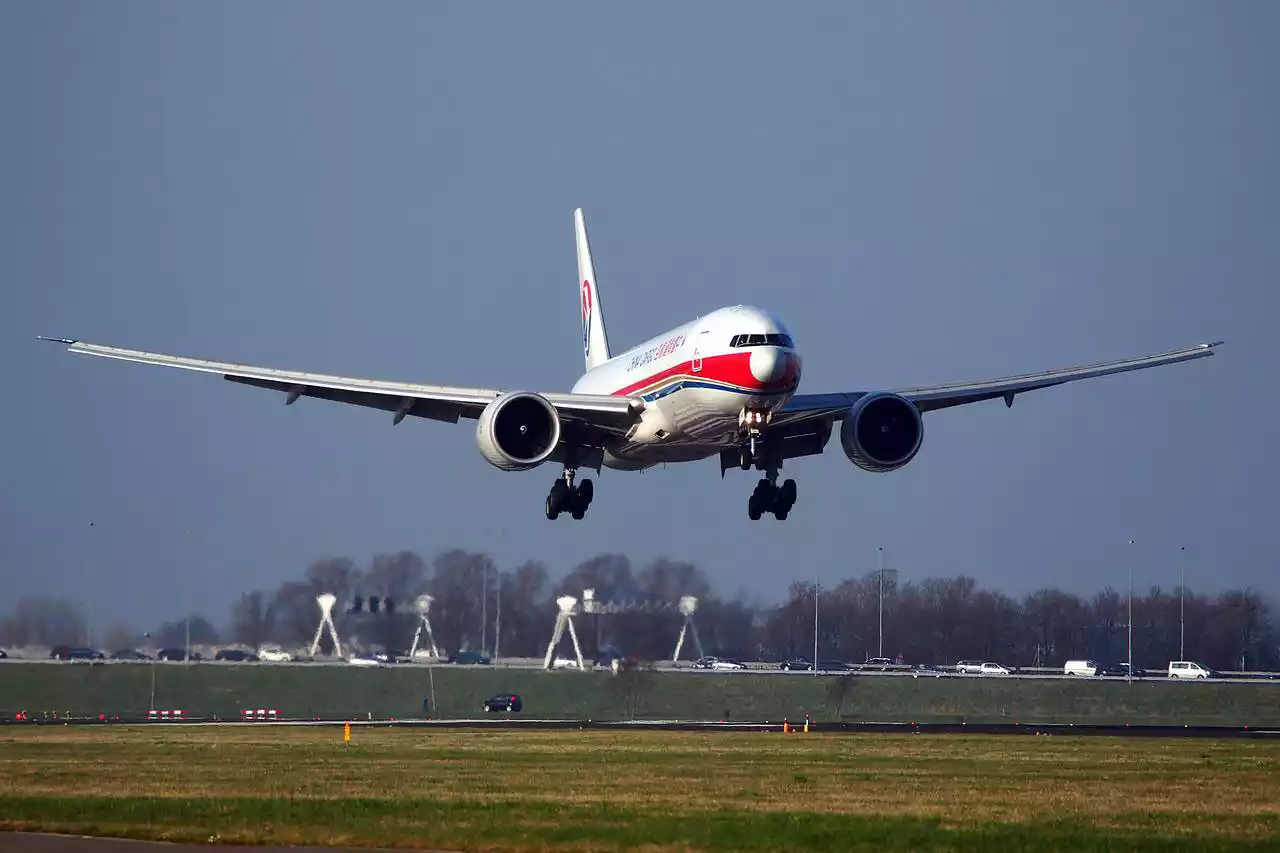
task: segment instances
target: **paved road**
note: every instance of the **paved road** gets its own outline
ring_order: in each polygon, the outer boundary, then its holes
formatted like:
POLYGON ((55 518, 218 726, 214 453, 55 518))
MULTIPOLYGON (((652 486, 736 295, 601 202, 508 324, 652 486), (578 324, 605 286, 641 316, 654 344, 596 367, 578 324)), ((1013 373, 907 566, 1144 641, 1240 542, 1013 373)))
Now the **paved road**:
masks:
MULTIPOLYGON (((218 844, 217 846, 196 844, 140 841, 129 839, 103 838, 35 833, 0 832, 0 853, 211 853, 263 853, 264 849, 274 853, 392 853, 393 851, 375 848, 345 848, 288 846, 272 847, 218 844)), ((393 853, 406 853, 403 847, 393 853)))

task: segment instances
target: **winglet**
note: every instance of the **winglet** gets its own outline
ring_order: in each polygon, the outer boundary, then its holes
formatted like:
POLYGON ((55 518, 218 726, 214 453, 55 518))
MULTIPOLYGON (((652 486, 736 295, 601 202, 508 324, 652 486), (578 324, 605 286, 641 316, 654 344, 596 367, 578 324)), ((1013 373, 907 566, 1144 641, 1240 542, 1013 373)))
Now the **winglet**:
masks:
POLYGON ((39 340, 61 343, 69 345, 74 345, 78 341, 71 339, 53 337, 38 336, 39 340))

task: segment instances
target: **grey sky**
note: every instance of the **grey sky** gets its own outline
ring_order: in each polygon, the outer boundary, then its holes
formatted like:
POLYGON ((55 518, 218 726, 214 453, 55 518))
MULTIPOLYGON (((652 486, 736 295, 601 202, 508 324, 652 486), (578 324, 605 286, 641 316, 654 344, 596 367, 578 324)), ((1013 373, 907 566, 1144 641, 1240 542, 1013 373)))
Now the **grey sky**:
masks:
POLYGON ((599 551, 692 559, 727 593, 742 588, 774 599, 800 573, 830 581, 874 568, 877 543, 906 578, 966 572, 1017 595, 1048 583, 1084 592, 1123 579, 1130 558, 1138 587, 1176 584, 1176 545, 1187 544, 1194 587, 1253 584, 1276 594, 1276 288, 1280 254, 1278 6, 1269 3, 873 4, 223 4, 7 2, 0 7, 0 256, 4 458, 0 558, 7 596, 67 592, 95 596, 105 617, 140 610, 146 621, 176 612, 183 585, 192 604, 222 622, 234 593, 297 576, 314 556, 485 547, 505 565, 536 556, 560 571, 599 551), (833 440, 823 456, 788 463, 800 497, 788 522, 746 519, 754 474, 720 473, 714 461, 636 474, 604 472, 588 520, 547 522, 540 503, 556 471, 502 474, 478 457, 471 421, 452 426, 305 399, 286 409, 280 395, 185 372, 89 359, 34 340, 37 333, 254 364, 404 380, 566 391, 582 370, 572 232, 572 208, 585 207, 614 350, 726 303, 760 304, 783 315, 805 356, 804 391, 847 390, 969 379, 1154 352, 1221 337, 1228 342, 1213 359, 1092 381, 929 415, 921 455, 901 472, 874 476, 855 469, 833 440))

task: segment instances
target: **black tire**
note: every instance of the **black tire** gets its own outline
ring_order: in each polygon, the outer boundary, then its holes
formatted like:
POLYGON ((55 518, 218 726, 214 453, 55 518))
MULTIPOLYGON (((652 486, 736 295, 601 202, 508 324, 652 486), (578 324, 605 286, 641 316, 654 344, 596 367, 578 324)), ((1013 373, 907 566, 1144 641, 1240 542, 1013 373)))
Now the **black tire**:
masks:
POLYGON ((578 497, 584 509, 590 505, 593 499, 594 493, 593 482, 589 479, 583 479, 578 487, 578 497))
POLYGON ((553 494, 548 494, 545 505, 545 514, 547 519, 554 520, 559 516, 559 510, 554 505, 553 498, 553 494))
POLYGON ((785 509, 778 509, 774 513, 776 520, 783 521, 787 518, 789 510, 785 509))
POLYGON ((752 455, 749 450, 744 449, 740 453, 740 469, 744 471, 749 471, 752 466, 752 455))
POLYGON ((758 496, 754 495, 749 499, 748 508, 748 513, 750 520, 757 521, 761 518, 762 510, 758 496))
POLYGON ((576 520, 582 520, 585 516, 585 508, 578 507, 572 510, 571 513, 572 518, 576 520))
POLYGON ((791 479, 786 479, 779 490, 779 498, 789 507, 795 504, 797 497, 797 488, 795 480, 791 479))

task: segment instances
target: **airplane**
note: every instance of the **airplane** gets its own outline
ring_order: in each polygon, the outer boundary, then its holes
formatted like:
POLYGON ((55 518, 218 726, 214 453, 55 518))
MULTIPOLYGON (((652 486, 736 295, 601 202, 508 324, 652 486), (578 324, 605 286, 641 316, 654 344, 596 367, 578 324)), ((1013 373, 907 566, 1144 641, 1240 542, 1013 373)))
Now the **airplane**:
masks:
POLYGON ((545 500, 545 516, 552 521, 564 512, 581 521, 594 498, 592 479, 575 480, 579 469, 641 471, 658 465, 719 458, 721 479, 730 468, 763 473, 748 501, 748 516, 753 522, 767 513, 784 521, 798 500, 795 480, 777 481, 785 460, 822 454, 839 420, 839 445, 853 465, 866 472, 884 473, 900 469, 916 457, 922 443, 924 413, 999 398, 1010 408, 1016 395, 1069 382, 1208 357, 1222 341, 1136 358, 973 382, 902 389, 880 389, 798 394, 803 364, 794 338, 778 316, 757 307, 738 305, 717 309, 616 355, 611 352, 583 210, 574 212, 584 373, 568 393, 441 386, 334 376, 188 358, 41 336, 85 355, 219 374, 231 381, 285 393, 288 406, 304 396, 393 412, 393 426, 410 416, 454 423, 460 418, 475 419, 478 450, 484 460, 503 471, 526 471, 548 463, 562 466, 545 500))

